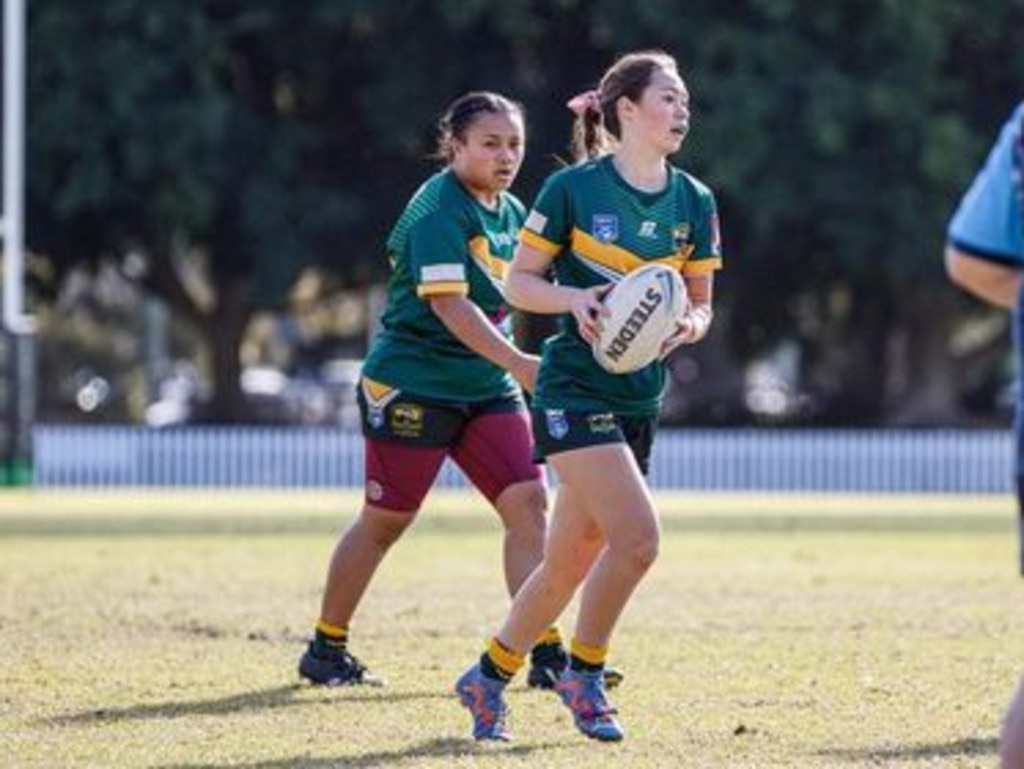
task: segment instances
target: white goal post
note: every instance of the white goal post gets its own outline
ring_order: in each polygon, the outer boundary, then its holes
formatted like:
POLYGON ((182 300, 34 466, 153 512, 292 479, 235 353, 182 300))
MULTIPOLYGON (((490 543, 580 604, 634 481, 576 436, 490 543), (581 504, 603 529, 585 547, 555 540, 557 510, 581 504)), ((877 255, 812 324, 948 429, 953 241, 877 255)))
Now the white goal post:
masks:
POLYGON ((29 334, 34 331, 34 319, 24 312, 24 275, 25 269, 24 236, 25 160, 25 76, 26 0, 4 0, 3 22, 3 207, 0 228, 3 244, 3 300, 2 317, 4 329, 15 335, 29 334))

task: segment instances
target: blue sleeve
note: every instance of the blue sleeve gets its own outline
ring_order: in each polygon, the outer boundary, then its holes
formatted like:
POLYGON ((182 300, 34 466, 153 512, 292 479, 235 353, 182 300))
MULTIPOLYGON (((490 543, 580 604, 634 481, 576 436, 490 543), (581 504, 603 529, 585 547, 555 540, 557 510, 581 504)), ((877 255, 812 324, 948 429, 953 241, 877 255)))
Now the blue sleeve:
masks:
POLYGON ((1022 221, 1021 174, 1021 129, 1024 122, 1024 103, 1005 124, 984 165, 963 197, 949 225, 947 238, 958 248, 969 253, 1005 262, 1024 265, 1024 227, 1022 221))

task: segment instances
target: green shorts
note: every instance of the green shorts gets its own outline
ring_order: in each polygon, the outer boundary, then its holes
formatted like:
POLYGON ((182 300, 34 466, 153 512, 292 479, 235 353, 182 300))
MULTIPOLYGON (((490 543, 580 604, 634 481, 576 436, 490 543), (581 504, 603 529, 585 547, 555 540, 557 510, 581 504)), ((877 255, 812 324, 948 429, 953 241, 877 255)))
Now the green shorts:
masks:
POLYGON ((641 417, 617 415, 611 412, 575 412, 556 409, 535 409, 531 410, 535 445, 534 453, 536 461, 543 462, 548 456, 575 449, 613 443, 626 443, 631 450, 642 473, 646 476, 649 470, 651 450, 657 424, 657 417, 641 417))
POLYGON ((527 409, 520 395, 503 396, 475 403, 458 403, 434 400, 389 387, 386 396, 375 400, 363 385, 357 391, 364 437, 372 439, 397 442, 408 446, 449 447, 458 443, 467 425, 482 415, 522 413, 527 409))

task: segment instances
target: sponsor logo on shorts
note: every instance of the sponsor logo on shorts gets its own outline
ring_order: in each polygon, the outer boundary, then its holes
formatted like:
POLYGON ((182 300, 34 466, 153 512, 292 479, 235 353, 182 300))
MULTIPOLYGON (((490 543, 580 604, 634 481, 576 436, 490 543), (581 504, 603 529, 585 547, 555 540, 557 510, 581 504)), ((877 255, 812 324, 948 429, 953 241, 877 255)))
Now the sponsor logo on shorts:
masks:
POLYGON ((424 408, 416 404, 406 403, 396 403, 391 406, 390 413, 390 426, 395 436, 415 438, 422 435, 424 424, 424 408))
POLYGON ((591 434, 606 434, 615 432, 617 428, 617 424, 614 414, 610 413, 591 414, 587 418, 588 426, 591 434))
POLYGON ((377 502, 383 499, 384 492, 383 487, 377 480, 369 480, 366 485, 366 496, 369 501, 377 502))
POLYGON ((557 410, 549 409, 545 411, 547 431, 554 439, 559 440, 565 437, 569 431, 569 426, 563 410, 557 410))

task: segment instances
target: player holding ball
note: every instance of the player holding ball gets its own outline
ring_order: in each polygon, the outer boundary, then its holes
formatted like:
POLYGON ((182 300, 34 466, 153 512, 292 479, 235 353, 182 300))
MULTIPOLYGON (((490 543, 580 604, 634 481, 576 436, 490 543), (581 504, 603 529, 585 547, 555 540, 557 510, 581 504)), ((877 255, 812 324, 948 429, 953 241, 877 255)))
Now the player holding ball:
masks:
POLYGON ((584 735, 602 741, 621 741, 624 733, 605 694, 603 672, 613 630, 633 591, 656 558, 659 544, 659 521, 645 477, 666 375, 663 357, 677 345, 695 343, 706 335, 711 321, 712 275, 722 264, 714 195, 700 182, 667 161, 679 149, 689 128, 689 95, 672 56, 660 51, 640 51, 623 56, 607 70, 597 90, 575 97, 568 105, 576 113, 574 151, 576 164, 553 174, 545 183, 523 229, 506 284, 508 301, 526 311, 562 315, 560 333, 546 341, 531 410, 537 454, 550 463, 561 479, 542 562, 516 594, 509 615, 483 655, 456 683, 456 692, 473 717, 473 735, 478 739, 509 740, 504 688, 523 665, 533 643, 582 588, 569 665, 554 687, 584 735), (674 334, 664 342, 660 358, 632 373, 611 373, 596 362, 591 343, 600 336, 604 293, 627 274, 653 262, 670 265, 682 273, 689 298, 674 334))

